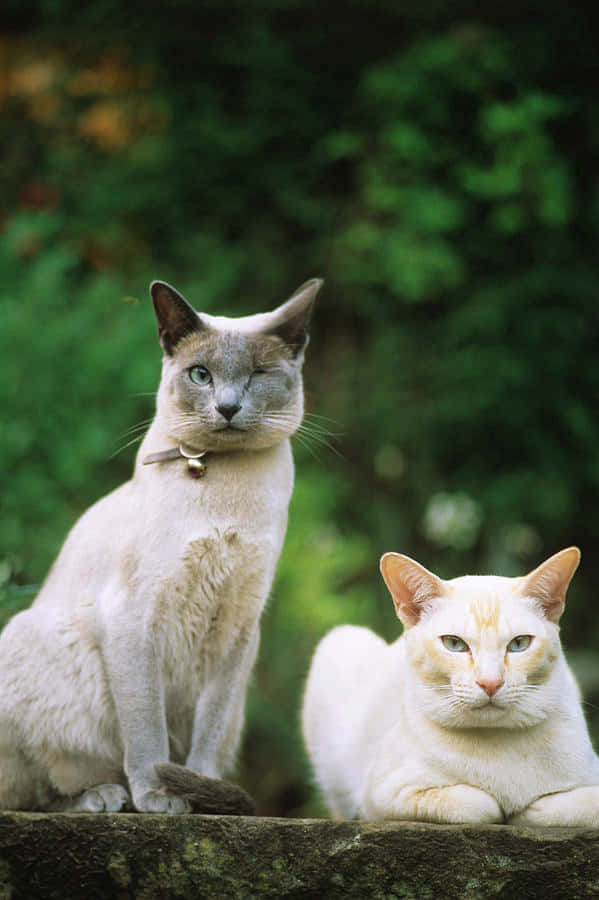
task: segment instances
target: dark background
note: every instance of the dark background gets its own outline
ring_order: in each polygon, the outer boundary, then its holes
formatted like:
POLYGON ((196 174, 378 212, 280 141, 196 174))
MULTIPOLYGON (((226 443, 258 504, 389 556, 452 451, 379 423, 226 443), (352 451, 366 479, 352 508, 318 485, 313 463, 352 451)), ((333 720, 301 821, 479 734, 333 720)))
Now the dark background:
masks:
POLYGON ((249 697, 246 736, 238 775, 266 814, 302 815, 320 812, 301 746, 298 718, 302 686, 314 646, 324 631, 341 622, 368 624, 391 640, 400 630, 378 571, 378 557, 386 550, 404 551, 445 578, 469 572, 522 574, 562 547, 578 543, 584 556, 570 594, 562 635, 590 703, 588 716, 597 735, 599 613, 598 608, 599 469, 597 264, 599 114, 597 28, 582 8, 552 0, 542 3, 258 0, 129 4, 107 0, 10 0, 4 4, 0 40, 0 272, 1 432, 0 611, 3 620, 31 600, 70 526, 88 505, 129 476, 139 434, 132 427, 151 418, 161 359, 147 287, 153 277, 170 281, 199 309, 233 316, 273 308, 310 276, 327 279, 315 312, 306 369, 310 434, 295 440, 297 479, 286 546, 263 626, 262 650, 249 697))

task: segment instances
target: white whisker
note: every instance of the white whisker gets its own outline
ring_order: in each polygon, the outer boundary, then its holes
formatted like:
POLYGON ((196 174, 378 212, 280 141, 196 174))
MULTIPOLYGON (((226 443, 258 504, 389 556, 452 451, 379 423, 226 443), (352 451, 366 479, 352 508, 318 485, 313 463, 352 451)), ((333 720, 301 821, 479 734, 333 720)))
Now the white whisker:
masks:
MULTIPOLYGON (((319 417, 309 413, 300 423, 296 411, 278 410, 270 410, 265 412, 255 411, 248 411, 240 415, 240 426, 246 432, 261 431, 274 437, 282 438, 289 435, 315 458, 319 459, 318 450, 325 448, 339 456, 342 455, 332 441, 337 435, 324 426, 325 417, 319 417)), ((191 428, 198 436, 204 431, 211 433, 215 430, 215 421, 212 415, 213 411, 205 412, 200 411, 192 413, 171 413, 166 421, 173 436, 183 439, 191 440, 191 428)))
POLYGON ((324 424, 324 421, 328 421, 336 425, 340 424, 334 421, 335 420, 317 416, 311 413, 304 414, 303 425, 311 429, 331 437, 339 437, 343 434, 342 430, 334 431, 329 427, 324 424))
POLYGON ((139 431, 146 430, 149 425, 153 419, 151 418, 131 426, 124 431, 120 436, 122 438, 126 437, 139 431))
POLYGON ((109 459, 112 459, 132 445, 137 443, 141 441, 143 437, 143 434, 139 434, 118 448, 110 455, 109 459))

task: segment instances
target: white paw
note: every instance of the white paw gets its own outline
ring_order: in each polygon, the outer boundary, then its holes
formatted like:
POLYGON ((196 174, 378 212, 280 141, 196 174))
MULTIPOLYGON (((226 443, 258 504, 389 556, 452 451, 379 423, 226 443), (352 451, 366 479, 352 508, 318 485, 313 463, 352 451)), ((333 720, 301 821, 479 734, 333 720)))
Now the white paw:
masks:
POLYGON ((86 790, 78 797, 74 799, 72 805, 67 808, 71 811, 108 812, 118 812, 131 803, 130 798, 128 793, 125 788, 120 785, 114 784, 100 784, 86 790))
POLYGON ((397 788, 398 773, 381 783, 365 805, 365 810, 368 817, 379 819, 407 819, 444 824, 495 824, 504 822, 504 815, 495 798, 480 789, 464 784, 449 785, 440 787, 416 788, 404 785, 397 788))
POLYGON ((496 799, 482 790, 468 785, 456 785, 446 789, 448 803, 443 812, 447 817, 447 821, 468 824, 500 824, 504 822, 504 815, 496 799))
POLYGON ((191 805, 184 799, 175 795, 167 793, 161 790, 149 790, 144 793, 138 798, 135 799, 135 807, 139 812, 168 814, 179 815, 191 812, 191 805))
POLYGON ((520 825, 533 825, 549 827, 557 826, 572 827, 586 827, 595 828, 599 827, 599 786, 585 786, 568 791, 545 795, 538 798, 518 814, 513 815, 509 820, 509 824, 520 825))

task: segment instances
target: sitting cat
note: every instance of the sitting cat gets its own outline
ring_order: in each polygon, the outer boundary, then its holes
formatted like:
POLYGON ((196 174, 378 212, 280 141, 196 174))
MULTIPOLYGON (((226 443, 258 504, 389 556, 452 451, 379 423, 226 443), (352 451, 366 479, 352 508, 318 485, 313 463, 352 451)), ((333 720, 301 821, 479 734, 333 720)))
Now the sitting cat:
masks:
POLYGON ((303 730, 309 754, 326 801, 334 816, 379 819, 408 819, 442 823, 520 823, 544 825, 599 826, 599 760, 592 749, 582 711, 579 691, 559 644, 558 622, 563 610, 566 590, 580 559, 579 549, 572 547, 554 555, 525 577, 466 576, 445 582, 406 556, 389 552, 382 557, 381 569, 405 632, 390 646, 368 629, 341 625, 326 636, 317 648, 308 680, 303 711, 303 730))
MULTIPOLYGON (((302 366, 309 316, 321 282, 312 279, 275 311, 236 319, 199 314, 169 285, 154 281, 151 290, 164 355, 155 417, 141 445, 132 479, 92 506, 74 526, 32 607, 14 616, 0 636, 0 808, 116 811, 129 802, 140 812, 182 813, 197 807, 217 811, 207 798, 212 782, 232 766, 240 740, 247 684, 258 648, 260 616, 269 592, 285 533, 294 472, 289 440, 303 416, 302 366)), ((247 811, 247 797, 239 794, 241 811, 247 811)))

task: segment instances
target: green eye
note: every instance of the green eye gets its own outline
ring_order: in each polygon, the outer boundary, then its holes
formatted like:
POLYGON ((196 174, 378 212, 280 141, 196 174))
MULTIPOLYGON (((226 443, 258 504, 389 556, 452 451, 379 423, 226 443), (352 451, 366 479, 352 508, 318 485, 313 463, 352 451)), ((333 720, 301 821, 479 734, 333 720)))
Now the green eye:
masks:
POLYGON ((469 652, 469 647, 465 641, 456 635, 443 635, 441 638, 443 645, 452 652, 469 652))
POLYGON ((506 649, 510 652, 522 652, 529 648, 532 641, 532 635, 518 635, 509 642, 506 649))
POLYGON ((206 386, 212 381, 212 377, 209 371, 204 366, 194 366, 189 371, 189 378, 196 384, 202 386, 206 386))

